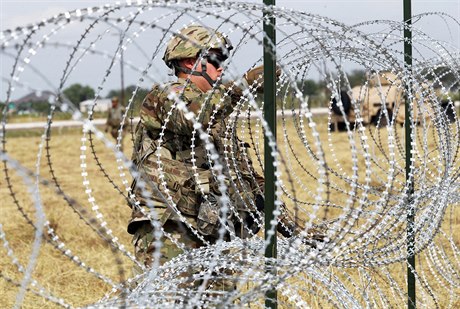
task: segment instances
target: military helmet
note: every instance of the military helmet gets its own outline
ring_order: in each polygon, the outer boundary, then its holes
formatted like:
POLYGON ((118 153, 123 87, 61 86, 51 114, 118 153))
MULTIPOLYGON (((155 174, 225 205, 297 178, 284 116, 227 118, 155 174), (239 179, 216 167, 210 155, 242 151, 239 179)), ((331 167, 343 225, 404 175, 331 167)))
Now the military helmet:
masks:
POLYGON ((224 61, 228 58, 230 49, 233 49, 230 40, 221 33, 212 29, 196 25, 189 26, 182 29, 179 34, 175 34, 168 44, 164 55, 163 60, 169 68, 173 68, 172 61, 174 60, 178 60, 197 57, 201 53, 206 52, 213 49, 220 50, 224 61))

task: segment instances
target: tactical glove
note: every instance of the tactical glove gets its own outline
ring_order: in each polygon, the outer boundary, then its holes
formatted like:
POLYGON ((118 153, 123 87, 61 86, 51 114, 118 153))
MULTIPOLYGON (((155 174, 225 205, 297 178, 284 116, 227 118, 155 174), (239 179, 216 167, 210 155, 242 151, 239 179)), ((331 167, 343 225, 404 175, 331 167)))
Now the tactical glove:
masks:
MULTIPOLYGON (((280 207, 281 214, 278 218, 277 231, 286 238, 290 238, 294 236, 299 236, 302 230, 301 226, 296 226, 293 220, 288 217, 288 213, 284 202, 280 207)), ((326 237, 318 228, 313 227, 307 230, 307 235, 304 237, 302 237, 302 243, 311 247, 316 248, 318 242, 324 242, 326 237)), ((257 193, 255 202, 257 210, 263 212, 265 207, 264 204, 264 197, 257 193)))
POLYGON ((301 239, 303 244, 309 246, 313 248, 317 248, 317 244, 325 242, 326 238, 326 236, 319 230, 315 228, 311 228, 307 230, 307 236, 306 236, 301 239))
MULTIPOLYGON (((264 73, 264 69, 263 65, 261 65, 249 70, 245 73, 244 77, 250 87, 251 86, 256 87, 257 91, 258 91, 262 92, 264 88, 264 77, 263 79, 264 73)), ((275 75, 276 73, 276 78, 278 81, 280 74, 281 76, 281 68, 277 65, 275 75)))

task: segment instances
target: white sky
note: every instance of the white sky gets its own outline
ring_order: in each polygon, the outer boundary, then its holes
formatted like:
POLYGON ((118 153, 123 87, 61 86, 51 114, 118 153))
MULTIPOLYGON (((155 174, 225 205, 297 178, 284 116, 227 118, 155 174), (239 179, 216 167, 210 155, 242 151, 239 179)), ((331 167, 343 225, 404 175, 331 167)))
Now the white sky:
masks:
MULTIPOLYGON (((358 22, 376 19, 381 19, 402 20, 403 8, 403 0, 294 0, 277 0, 276 5, 281 7, 292 8, 329 17, 343 22, 352 24, 358 22)), ((89 6, 95 6, 107 3, 113 3, 117 1, 93 1, 69 0, 65 1, 59 0, 0 0, 0 17, 2 30, 22 25, 42 19, 64 11, 68 11, 89 6)), ((460 0, 412 0, 412 10, 413 14, 418 14, 424 12, 434 12, 436 11, 448 13, 457 18, 460 18, 460 0)), ((262 0, 257 1, 253 0, 248 2, 254 2, 263 3, 262 0)))
MULTIPOLYGON (((335 19, 349 25, 365 21, 381 19, 386 20, 403 21, 403 0, 388 0, 382 1, 368 0, 276 0, 276 6, 291 8, 335 19)), ((107 3, 113 3, 117 1, 82 1, 76 0, 70 1, 44 0, 0 0, 0 31, 26 25, 52 16, 56 14, 77 9, 101 5, 107 3)), ((413 15, 425 12, 444 12, 460 20, 460 0, 412 0, 412 11, 413 15)), ((438 39, 449 41, 458 48, 460 44, 460 29, 451 29, 454 33, 447 33, 446 28, 438 24, 427 24, 425 30, 438 39)), ((0 98, 4 100, 5 92, 5 85, 2 81, 0 98)), ((8 74, 2 61, 2 77, 8 74)), ((75 75, 73 82, 80 82, 81 76, 75 75)), ((24 94, 17 90, 13 98, 24 94)), ((256 1, 248 1, 249 2, 263 3, 262 0, 256 1)), ((125 86, 133 83, 128 81, 125 86)), ((97 83, 90 80, 92 84, 97 83)))

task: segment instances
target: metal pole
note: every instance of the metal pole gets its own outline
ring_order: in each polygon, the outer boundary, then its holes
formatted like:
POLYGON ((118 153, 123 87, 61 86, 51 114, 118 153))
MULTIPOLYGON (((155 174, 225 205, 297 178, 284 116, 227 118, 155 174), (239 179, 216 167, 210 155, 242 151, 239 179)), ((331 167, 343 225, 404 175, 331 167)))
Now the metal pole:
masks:
MULTIPOLYGON (((273 137, 276 141, 276 80, 275 76, 276 68, 276 57, 274 45, 276 44, 275 27, 275 18, 270 10, 263 10, 264 52, 264 116, 269 128, 273 134, 273 137)), ((276 189, 275 184, 275 173, 274 160, 267 136, 264 137, 264 163, 265 191, 265 241, 270 237, 268 232, 271 228, 271 222, 275 219, 273 212, 275 209, 275 193, 276 189)), ((265 251, 265 258, 273 260, 277 258, 277 248, 276 227, 275 232, 270 239, 265 251)), ((277 294, 276 289, 266 292, 265 306, 269 308, 277 308, 277 294)), ((266 266, 268 272, 276 273, 276 265, 269 262, 266 266)), ((264 0, 265 6, 275 6, 275 0, 264 0)))
MULTIPOLYGON (((411 110, 411 102, 409 99, 409 94, 412 91, 410 82, 406 86, 405 113, 405 133, 406 169, 405 167, 406 175, 407 195, 407 204, 408 208, 407 219, 407 269, 408 309, 416 309, 416 284, 414 270, 415 272, 415 236, 414 225, 415 209, 409 208, 411 203, 414 192, 414 180, 411 176, 412 146, 411 110)), ((404 0, 404 59, 406 74, 406 76, 412 76, 412 32, 411 27, 412 23, 411 6, 411 0, 404 0)))

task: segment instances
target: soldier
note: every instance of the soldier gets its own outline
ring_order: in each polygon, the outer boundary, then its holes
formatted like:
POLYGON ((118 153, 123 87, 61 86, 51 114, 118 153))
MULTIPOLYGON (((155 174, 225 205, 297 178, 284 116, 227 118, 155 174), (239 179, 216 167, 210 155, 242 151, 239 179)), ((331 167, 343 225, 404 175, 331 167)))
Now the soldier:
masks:
MULTIPOLYGON (((194 124, 178 105, 184 103, 204 130, 210 133, 209 142, 213 143, 223 162, 229 145, 223 143, 227 119, 243 92, 232 83, 225 85, 220 84, 222 65, 233 48, 228 38, 216 31, 200 26, 190 26, 181 30, 168 44, 163 59, 174 72, 179 80, 163 85, 154 85, 152 90, 143 101, 140 113, 140 122, 136 128, 133 160, 147 186, 137 187, 139 180, 135 179, 131 188, 137 199, 131 203, 133 213, 127 231, 134 235, 133 240, 136 258, 148 268, 152 265, 155 247, 152 223, 146 215, 151 211, 146 207, 149 194, 153 201, 158 220, 169 237, 162 236, 161 264, 183 252, 174 242, 178 242, 189 248, 197 248, 217 240, 221 214, 218 201, 221 194, 215 172, 211 172, 213 163, 198 132, 193 136, 194 124)), ((262 222, 261 214, 264 206, 263 193, 264 179, 255 172, 242 143, 234 136, 231 141, 234 155, 223 171, 228 189, 227 193, 231 201, 226 228, 229 232, 223 237, 228 240, 232 235, 244 238, 256 234, 262 222)), ((247 72, 244 77, 250 87, 263 89, 260 67, 247 72)), ((278 229, 284 236, 292 236, 295 229, 295 223, 282 215, 278 229)), ((211 283, 213 289, 231 290, 235 287, 233 283, 222 280, 211 283)))
MULTIPOLYGON (((123 117, 124 109, 119 103, 119 100, 117 96, 113 96, 111 100, 111 106, 108 111, 108 115, 107 118, 105 131, 110 133, 113 138, 117 139, 122 122, 123 117)), ((123 151, 123 141, 125 133, 126 126, 124 126, 121 136, 120 146, 120 150, 123 151)))

